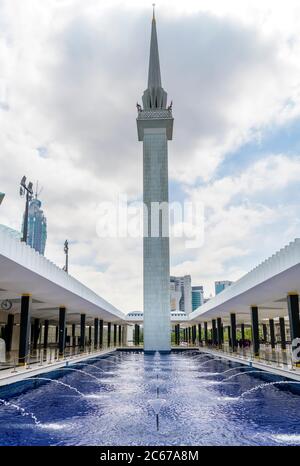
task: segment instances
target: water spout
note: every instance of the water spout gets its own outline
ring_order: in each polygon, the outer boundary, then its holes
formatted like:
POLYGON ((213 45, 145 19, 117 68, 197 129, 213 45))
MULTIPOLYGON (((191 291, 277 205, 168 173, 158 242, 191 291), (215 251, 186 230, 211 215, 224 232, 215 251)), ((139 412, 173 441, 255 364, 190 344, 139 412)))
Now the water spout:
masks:
POLYGON ((101 368, 97 366, 85 363, 78 363, 78 365, 83 366, 87 366, 91 368, 93 368, 97 370, 103 372, 101 373, 105 373, 104 369, 101 368))
POLYGON ((2 399, 0 399, 0 403, 4 405, 15 409, 20 412, 22 416, 28 416, 34 421, 35 425, 39 426, 41 423, 37 418, 32 412, 28 412, 23 408, 15 404, 2 399))
POLYGON ((165 404, 166 400, 164 399, 155 398, 157 399, 149 400, 148 401, 148 402, 152 408, 156 416, 156 426, 158 432, 159 430, 159 414, 162 407, 165 404))
POLYGON ((260 370, 251 370, 249 371, 248 371, 244 373, 242 373, 234 374, 224 379, 223 379, 222 383, 230 380, 236 377, 243 375, 245 375, 253 373, 258 373, 262 374, 262 371, 260 370))
POLYGON ((270 386, 286 384, 300 384, 300 382, 292 381, 279 381, 275 382, 272 382, 261 384, 248 390, 240 395, 239 398, 239 399, 243 399, 245 396, 258 390, 266 388, 270 386))
POLYGON ((83 370, 67 367, 62 367, 58 369, 61 370, 66 370, 79 372, 84 374, 88 376, 93 379, 94 379, 99 383, 101 382, 100 379, 89 373, 83 370))
POLYGON ((76 392, 79 395, 84 397, 85 395, 76 388, 70 385, 55 379, 46 378, 42 377, 34 377, 30 378, 24 379, 24 381, 32 381, 36 380, 49 381, 65 387, 76 392))

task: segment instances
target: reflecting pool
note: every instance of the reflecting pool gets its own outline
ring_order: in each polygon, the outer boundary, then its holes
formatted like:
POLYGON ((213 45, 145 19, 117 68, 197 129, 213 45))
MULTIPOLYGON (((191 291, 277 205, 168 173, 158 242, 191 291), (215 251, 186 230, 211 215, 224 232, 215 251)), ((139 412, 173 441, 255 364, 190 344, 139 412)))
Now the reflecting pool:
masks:
POLYGON ((146 355, 141 352, 121 352, 117 351, 106 356, 76 364, 5 387, 0 388, 0 445, 249 445, 300 445, 300 385, 251 368, 191 351, 176 352, 165 355, 146 355))

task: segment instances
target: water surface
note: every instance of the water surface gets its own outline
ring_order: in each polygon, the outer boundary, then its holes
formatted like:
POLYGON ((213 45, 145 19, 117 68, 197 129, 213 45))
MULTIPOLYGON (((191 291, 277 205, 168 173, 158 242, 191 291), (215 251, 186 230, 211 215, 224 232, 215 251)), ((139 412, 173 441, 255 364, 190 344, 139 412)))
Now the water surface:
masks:
POLYGON ((184 351, 167 355, 154 356, 131 352, 115 352, 108 356, 68 367, 77 370, 59 370, 39 376, 54 379, 58 382, 31 379, 0 389, 0 398, 11 404, 0 403, 0 445, 242 445, 300 445, 300 384, 265 385, 247 394, 251 388, 284 379, 261 373, 246 373, 254 369, 239 368, 238 364, 201 355, 195 352, 184 351), (164 400, 159 416, 159 431, 156 430, 156 418, 150 402, 158 396, 164 400))

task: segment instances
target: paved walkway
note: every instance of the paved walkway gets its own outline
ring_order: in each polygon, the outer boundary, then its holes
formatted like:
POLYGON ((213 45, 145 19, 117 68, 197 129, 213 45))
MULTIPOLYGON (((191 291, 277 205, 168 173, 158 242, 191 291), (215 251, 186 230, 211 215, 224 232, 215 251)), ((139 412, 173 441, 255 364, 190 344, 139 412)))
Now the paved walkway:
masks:
POLYGON ((236 362, 242 365, 246 365, 269 372, 273 374, 288 378, 296 381, 300 381, 300 368, 297 368, 290 365, 279 364, 275 362, 271 361, 265 361, 247 356, 243 356, 238 354, 229 354, 221 350, 212 349, 204 347, 200 347, 199 351, 203 353, 209 354, 213 356, 226 359, 231 361, 236 362))
POLYGON ((29 377, 33 377, 40 374, 55 370, 61 367, 68 365, 72 365, 79 362, 108 354, 114 352, 117 348, 112 347, 107 349, 86 353, 82 353, 79 355, 72 356, 59 360, 52 362, 43 362, 32 364, 25 366, 21 366, 14 368, 5 369, 0 372, 0 386, 8 385, 16 382, 21 381, 29 377))

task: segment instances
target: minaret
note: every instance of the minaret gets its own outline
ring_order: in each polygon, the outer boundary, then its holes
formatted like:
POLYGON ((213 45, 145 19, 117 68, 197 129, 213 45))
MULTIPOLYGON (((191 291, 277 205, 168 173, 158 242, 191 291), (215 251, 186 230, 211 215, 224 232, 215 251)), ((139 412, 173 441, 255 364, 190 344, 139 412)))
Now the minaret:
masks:
POLYGON ((173 122, 171 104, 167 109, 167 94, 161 84, 161 78, 158 47, 155 16, 153 11, 148 79, 148 86, 143 95, 143 108, 137 104, 138 111, 137 124, 139 142, 143 140, 143 196, 144 204, 147 208, 148 215, 144 217, 143 271, 144 279, 144 350, 149 352, 156 351, 166 352, 170 350, 170 281, 169 248, 169 217, 168 194, 168 140, 172 140, 173 122))

